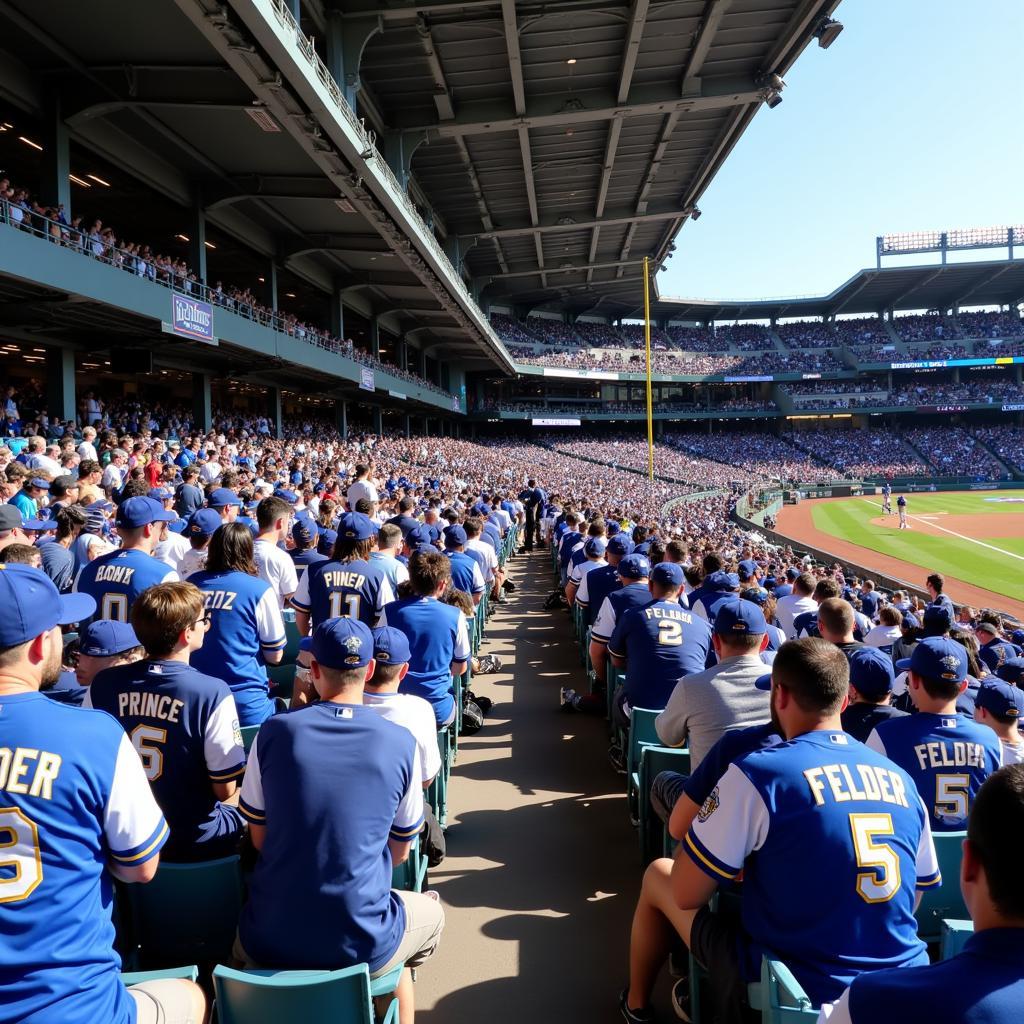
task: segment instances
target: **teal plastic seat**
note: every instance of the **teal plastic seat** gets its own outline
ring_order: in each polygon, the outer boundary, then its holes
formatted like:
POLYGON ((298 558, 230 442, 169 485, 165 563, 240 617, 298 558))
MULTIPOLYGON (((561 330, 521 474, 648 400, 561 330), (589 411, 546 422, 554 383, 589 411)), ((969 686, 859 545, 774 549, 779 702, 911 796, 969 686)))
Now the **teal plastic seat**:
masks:
POLYGON ((789 969, 782 962, 764 957, 762 961, 760 984, 751 984, 748 988, 748 1002, 752 1009, 761 1011, 762 1024, 798 1024, 817 1021, 819 1014, 789 969))
POLYGON ((427 860, 422 851, 419 835, 411 845, 408 858, 402 864, 393 866, 391 888, 405 891, 422 892, 425 885, 427 870, 427 860))
POLYGON ((661 712, 657 710, 641 708, 631 708, 629 731, 626 744, 626 755, 629 807, 631 818, 634 822, 639 822, 639 767, 641 750, 644 745, 661 745, 655 727, 655 720, 661 712))
POLYGON ((639 839, 642 863, 646 864, 659 855, 671 856, 671 838, 665 825, 653 810, 650 798, 652 783, 661 771, 671 771, 686 775, 690 774, 690 755, 688 749, 666 747, 655 745, 644 745, 640 752, 638 780, 639 839))
POLYGON ((961 920, 969 917, 959 886, 960 866, 962 858, 962 844, 968 833, 960 832, 932 833, 942 879, 941 885, 936 888, 923 890, 921 901, 915 913, 918 924, 918 936, 927 943, 938 942, 941 937, 943 919, 961 920))
POLYGON ((248 755, 252 747, 254 741, 261 725, 240 727, 245 753, 248 755))
POLYGON ((282 664, 294 664, 298 656, 300 637, 296 623, 295 610, 288 608, 283 610, 282 615, 285 626, 286 645, 282 659, 282 664))
POLYGON ((436 818, 441 828, 445 828, 447 824, 447 792, 451 766, 451 734, 449 726, 438 730, 437 736, 439 752, 441 756, 442 767, 426 791, 426 799, 433 809, 436 818))
POLYGON ((974 933, 973 921, 969 920, 944 920, 941 927, 940 950, 940 956, 942 960, 947 960, 959 954, 967 941, 974 933))
POLYGON ((146 885, 119 885, 119 901, 122 916, 128 919, 139 966, 145 968, 168 967, 191 963, 213 963, 230 957, 243 898, 242 878, 238 856, 191 864, 160 864, 154 879, 146 885))
MULTIPOLYGON (((372 998, 393 992, 399 981, 402 966, 372 982, 366 963, 335 971, 239 971, 220 965, 212 972, 219 1024, 284 1024, 289 1021, 307 1024, 375 1024, 372 998)), ((380 1024, 393 1024, 397 1019, 398 1000, 392 999, 380 1024)))
POLYGON ((127 987, 145 982, 159 980, 172 980, 179 979, 197 982, 199 973, 196 965, 190 965, 181 967, 158 970, 122 972, 120 976, 122 983, 127 987))

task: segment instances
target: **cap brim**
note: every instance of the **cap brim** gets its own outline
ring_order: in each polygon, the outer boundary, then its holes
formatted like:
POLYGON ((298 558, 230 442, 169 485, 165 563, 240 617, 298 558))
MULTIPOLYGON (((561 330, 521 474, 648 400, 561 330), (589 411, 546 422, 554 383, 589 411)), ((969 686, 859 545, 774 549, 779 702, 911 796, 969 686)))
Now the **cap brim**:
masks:
POLYGON ((765 691, 770 691, 771 687, 772 674, 769 671, 769 673, 762 675, 756 679, 754 684, 757 689, 765 691))
POLYGON ((312 650, 312 636, 308 636, 300 639, 298 647, 299 651, 303 651, 308 652, 312 650))
POLYGON ((91 616, 96 611, 97 603, 89 594, 69 594, 60 596, 60 616, 57 621, 56 625, 67 625, 79 622, 91 616))
POLYGON ((29 519, 24 521, 21 528, 27 531, 44 531, 58 528, 56 522, 52 520, 29 519))
POLYGON ((912 658, 898 659, 894 664, 895 669, 900 672, 908 671, 910 669, 912 658))

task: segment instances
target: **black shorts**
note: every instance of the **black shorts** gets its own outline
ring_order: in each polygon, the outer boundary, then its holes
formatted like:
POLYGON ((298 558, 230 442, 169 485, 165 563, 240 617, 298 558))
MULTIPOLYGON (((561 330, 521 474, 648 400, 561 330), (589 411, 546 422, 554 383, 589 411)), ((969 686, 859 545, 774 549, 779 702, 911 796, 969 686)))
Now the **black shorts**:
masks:
POLYGON ((707 983, 713 1007, 713 1014, 721 1024, 743 1024, 751 1019, 760 1020, 760 1015, 751 1013, 747 1006, 747 981, 745 977, 744 964, 749 941, 742 929, 738 914, 726 908, 714 913, 705 907, 698 912, 691 926, 690 951, 707 973, 707 983))

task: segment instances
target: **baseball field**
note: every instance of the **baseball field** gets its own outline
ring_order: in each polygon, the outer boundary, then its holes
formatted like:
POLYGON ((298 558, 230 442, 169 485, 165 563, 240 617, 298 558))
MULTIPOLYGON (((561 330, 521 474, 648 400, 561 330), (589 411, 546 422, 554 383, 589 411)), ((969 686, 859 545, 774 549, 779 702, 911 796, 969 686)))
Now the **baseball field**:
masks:
POLYGON ((795 506, 786 506, 779 516, 779 530, 786 535, 920 587, 929 571, 939 571, 947 577, 946 590, 956 602, 996 607, 1024 618, 1024 491, 973 491, 940 493, 914 493, 906 495, 908 529, 900 530, 895 512, 897 493, 892 494, 893 515, 883 516, 880 496, 807 501, 795 506))

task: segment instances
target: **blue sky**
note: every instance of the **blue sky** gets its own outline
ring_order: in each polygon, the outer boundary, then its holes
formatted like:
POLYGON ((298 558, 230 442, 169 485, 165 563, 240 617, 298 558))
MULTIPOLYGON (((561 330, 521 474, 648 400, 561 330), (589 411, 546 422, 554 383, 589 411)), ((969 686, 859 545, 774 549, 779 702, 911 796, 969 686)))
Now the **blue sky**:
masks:
MULTIPOLYGON (((874 238, 881 233, 1024 223, 1024 81, 1020 64, 1024 30, 1024 0, 843 0, 835 16, 846 28, 827 52, 815 44, 807 49, 787 75, 783 103, 774 110, 762 108, 700 202, 703 217, 680 231, 677 251, 658 280, 661 295, 719 298, 752 298, 827 293, 860 268, 874 265, 874 238)), ((999 257, 991 250, 981 258, 999 257)))

